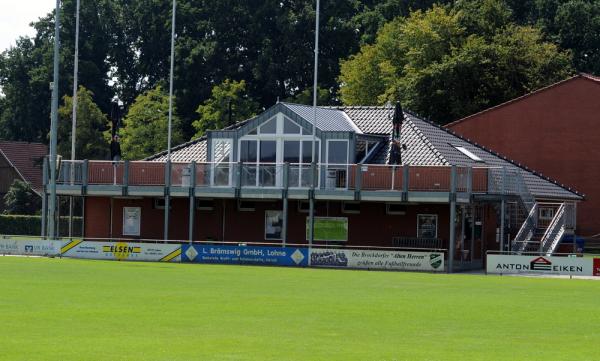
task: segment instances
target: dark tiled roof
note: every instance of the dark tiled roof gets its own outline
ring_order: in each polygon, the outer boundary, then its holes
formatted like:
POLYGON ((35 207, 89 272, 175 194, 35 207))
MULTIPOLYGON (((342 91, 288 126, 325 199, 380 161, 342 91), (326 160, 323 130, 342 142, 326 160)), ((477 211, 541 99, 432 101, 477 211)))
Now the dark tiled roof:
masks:
POLYGON ((392 126, 391 121, 391 117, 393 113, 393 107, 388 108, 379 106, 351 106, 347 107, 335 107, 338 109, 346 113, 363 133, 368 134, 372 134, 387 135, 391 133, 392 126))
MULTIPOLYGON (((405 112, 401 133, 401 142, 408 148, 402 151, 402 164, 415 165, 453 165, 461 167, 477 166, 486 167, 506 167, 520 172, 530 192, 538 198, 582 199, 580 194, 503 156, 467 140, 432 122, 424 120, 409 112, 405 112), (483 161, 475 161, 455 148, 464 147, 483 161)), ((389 138, 392 126, 391 113, 393 108, 372 106, 362 107, 317 107, 317 127, 327 131, 355 131, 369 135, 388 135, 388 140, 380 142, 377 148, 365 162, 372 164, 386 164, 389 160, 390 143, 389 138)), ((187 162, 191 161, 206 162, 206 138, 200 138, 173 148, 172 161, 187 162)), ((309 122, 313 119, 313 108, 309 106, 281 103, 286 107, 309 122)), ((166 161, 166 151, 145 159, 155 161, 166 161)), ((241 122, 227 129, 234 129, 241 126, 246 122, 241 122)))
MULTIPOLYGON (((171 156, 171 162, 190 162, 195 161, 199 163, 206 162, 207 160, 207 156, 206 137, 202 137, 180 145, 172 149, 171 156)), ((162 152, 147 158, 144 160, 159 162, 167 162, 167 152, 162 152)))
POLYGON ((33 143, 14 141, 0 141, 0 151, 17 171, 21 174, 25 181, 29 183, 33 189, 40 193, 43 185, 42 176, 42 164, 43 158, 48 154, 47 146, 40 143, 33 143))

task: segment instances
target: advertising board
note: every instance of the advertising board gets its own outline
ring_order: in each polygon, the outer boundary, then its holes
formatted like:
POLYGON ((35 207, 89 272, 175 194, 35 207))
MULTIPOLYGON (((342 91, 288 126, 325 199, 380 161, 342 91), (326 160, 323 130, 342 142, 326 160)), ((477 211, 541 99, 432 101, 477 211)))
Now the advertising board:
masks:
POLYGON ((8 238, 6 239, 0 239, 0 254, 11 255, 25 255, 48 256, 59 255, 62 241, 53 240, 31 239, 14 239, 8 238))
POLYGON ((135 261, 151 261, 174 262, 181 262, 181 244, 145 243, 123 242, 104 242, 74 240, 64 244, 61 250, 62 256, 66 257, 90 259, 120 260, 135 261))
POLYGON ((335 267, 348 268, 371 269, 439 272, 444 271, 444 254, 441 252, 420 252, 398 251, 361 250, 345 249, 312 249, 310 253, 311 262, 311 266, 322 267, 335 267))
POLYGON ((503 274, 520 274, 524 273, 537 274, 571 275, 584 276, 600 276, 600 259, 596 258, 557 256, 541 256, 537 255, 533 256, 519 255, 488 254, 486 268, 488 273, 503 274))
POLYGON ((182 247, 182 262, 204 263, 227 264, 244 264, 263 265, 292 266, 303 267, 308 266, 308 249, 288 247, 266 247, 244 246, 198 245, 183 244, 182 247))

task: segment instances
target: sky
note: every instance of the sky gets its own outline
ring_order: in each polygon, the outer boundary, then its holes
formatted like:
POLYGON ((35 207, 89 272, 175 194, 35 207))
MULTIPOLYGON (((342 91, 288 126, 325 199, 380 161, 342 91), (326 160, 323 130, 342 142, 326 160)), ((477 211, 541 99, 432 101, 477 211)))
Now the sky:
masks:
POLYGON ((31 36, 35 35, 34 30, 28 24, 34 21, 50 12, 55 6, 55 0, 0 0, 0 52, 15 44, 16 39, 20 36, 31 36))

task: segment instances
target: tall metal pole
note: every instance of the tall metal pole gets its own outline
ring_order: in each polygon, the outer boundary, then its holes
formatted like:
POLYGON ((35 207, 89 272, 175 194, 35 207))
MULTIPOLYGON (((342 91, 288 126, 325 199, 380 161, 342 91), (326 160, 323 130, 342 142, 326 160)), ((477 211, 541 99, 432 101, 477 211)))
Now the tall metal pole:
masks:
POLYGON ((316 139, 317 117, 317 90, 318 68, 319 35, 320 0, 316 0, 316 12, 315 35, 314 62, 314 72, 313 95, 313 121, 312 144, 312 168, 311 197, 309 203, 309 210, 310 214, 309 221, 309 247, 312 246, 314 239, 314 194, 316 183, 318 178, 316 172, 319 172, 319 168, 314 166, 317 160, 316 153, 316 139))
POLYGON ((51 104, 51 116, 50 139, 50 194, 49 203, 48 232, 49 237, 54 238, 56 234, 56 175, 56 169, 57 157, 56 153, 57 143, 57 135, 58 119, 57 115, 58 103, 59 64, 59 44, 60 40, 59 36, 60 20, 60 0, 56 0, 55 19, 55 28, 54 51, 52 95, 51 104))
MULTIPOLYGON (((170 75, 169 96, 168 130, 167 159, 168 176, 170 180, 171 174, 170 169, 171 153, 172 123, 172 109, 173 87, 174 59, 175 32, 176 8, 176 0, 173 0, 172 5, 172 18, 171 41, 170 75)), ((164 240, 168 240, 169 228, 170 197, 170 190, 166 192, 165 199, 164 236, 164 240)), ((170 181, 167 182, 167 186, 170 187, 170 181)))
MULTIPOLYGON (((75 42, 74 67, 72 107, 72 122, 71 145, 71 156, 70 175, 71 185, 74 185, 75 172, 76 140, 77 107, 78 93, 77 95, 78 87, 78 64, 79 44, 80 0, 76 0, 76 19, 75 42)), ((74 196, 69 196, 69 238, 72 238, 73 232, 73 210, 74 196)))

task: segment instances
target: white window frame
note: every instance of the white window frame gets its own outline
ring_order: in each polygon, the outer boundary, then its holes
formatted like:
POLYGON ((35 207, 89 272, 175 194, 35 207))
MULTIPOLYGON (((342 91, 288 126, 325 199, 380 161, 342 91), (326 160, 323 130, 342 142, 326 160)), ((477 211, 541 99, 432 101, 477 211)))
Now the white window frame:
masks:
POLYGON ((420 234, 419 230, 420 232, 419 226, 420 228, 419 222, 419 218, 422 216, 434 217, 435 221, 435 235, 433 238, 437 239, 438 237, 438 226, 439 224, 438 219, 438 215, 436 214, 417 214, 417 225, 416 223, 417 231, 417 238, 421 238, 420 234))
POLYGON ((211 186, 216 187, 229 187, 232 185, 233 167, 233 139, 229 138, 212 138, 211 143, 211 186), (230 153, 228 165, 229 165, 228 184, 226 185, 215 185, 215 171, 217 166, 223 162, 217 162, 215 155, 215 146, 216 142, 225 142, 229 144, 230 153))
MULTIPOLYGON (((303 127, 293 120, 282 113, 279 113, 268 119, 260 125, 252 129, 257 129, 257 134, 246 134, 238 139, 238 149, 241 150, 241 141, 256 141, 257 150, 256 169, 257 169, 254 187, 258 187, 260 178, 260 172, 259 168, 260 158, 260 141, 276 141, 276 165, 283 165, 283 157, 284 141, 300 141, 300 159, 301 161, 304 141, 312 141, 312 134, 303 134, 303 127), (276 133, 260 134, 260 127, 275 118, 277 119, 276 133), (284 119, 288 120, 300 127, 300 133, 294 134, 284 134, 284 119)), ((264 188, 280 188, 283 183, 283 172, 277 171, 276 184, 272 187, 261 187, 264 188)), ((321 140, 317 138, 318 148, 316 156, 317 164, 320 160, 321 148, 321 140)), ((297 186, 290 186, 290 188, 307 188, 305 187, 300 187, 300 181, 302 178, 302 169, 305 167, 300 167, 297 186)), ((241 151, 238 151, 237 161, 241 162, 241 151)), ((310 165, 310 163, 299 163, 303 165, 310 165)), ((318 181, 321 179, 319 174, 318 181)), ((249 162, 244 164, 253 164, 249 162)))
POLYGON ((348 139, 327 139, 326 150, 325 161, 326 167, 326 171, 328 171, 331 165, 333 168, 331 169, 343 169, 341 164, 333 163, 329 163, 329 151, 331 142, 346 142, 346 165, 345 163, 346 177, 345 188, 349 188, 348 187, 349 165, 348 164, 350 156, 350 148, 349 150, 350 143, 348 139))
POLYGON ((476 162, 485 162, 481 158, 472 152, 464 146, 452 145, 454 148, 472 160, 476 162))

